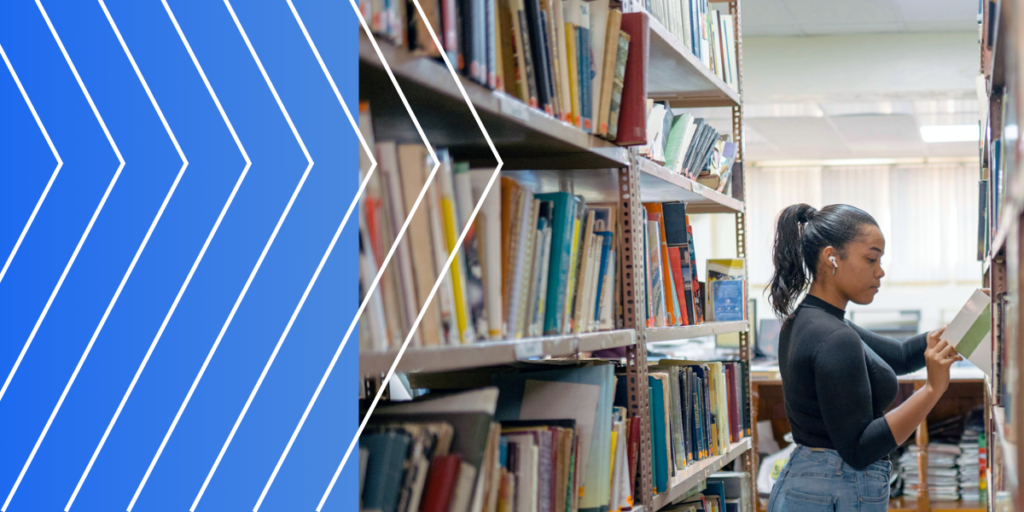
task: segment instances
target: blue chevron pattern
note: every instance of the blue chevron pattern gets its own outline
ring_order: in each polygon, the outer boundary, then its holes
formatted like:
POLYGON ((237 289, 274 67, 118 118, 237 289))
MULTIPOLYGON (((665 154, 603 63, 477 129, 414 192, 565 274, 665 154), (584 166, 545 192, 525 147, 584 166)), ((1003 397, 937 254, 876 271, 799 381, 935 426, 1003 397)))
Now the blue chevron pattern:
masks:
MULTIPOLYGON (((357 166, 360 143, 347 111, 356 111, 358 20, 347 3, 303 0, 291 3, 306 25, 300 28, 287 1, 190 2, 183 0, 20 0, 0 5, 0 47, 5 65, 0 71, 0 154, 5 155, 0 175, 0 299, 0 418, 0 495, 4 511, 185 511, 252 511, 357 309, 356 287, 357 231, 350 206, 360 186, 357 166)), ((356 384, 357 346, 342 353, 259 510, 314 510, 357 427, 356 384)), ((344 470, 335 493, 355 496, 356 470, 344 470)), ((325 510, 357 510, 356 500, 333 499, 325 510)))

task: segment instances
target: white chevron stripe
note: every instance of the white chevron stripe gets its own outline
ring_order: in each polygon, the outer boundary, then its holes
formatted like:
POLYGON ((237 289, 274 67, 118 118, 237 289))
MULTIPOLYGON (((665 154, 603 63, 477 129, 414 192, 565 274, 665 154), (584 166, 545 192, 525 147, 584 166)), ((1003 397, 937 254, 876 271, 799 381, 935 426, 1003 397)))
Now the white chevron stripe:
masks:
POLYGON ((206 490, 221 461, 272 365, 295 320, 301 311, 310 292, 317 280, 323 267, 330 256, 340 235, 347 224, 376 168, 376 160, 326 66, 291 0, 286 0, 322 70, 345 113, 353 130, 358 137, 363 148, 372 162, 330 243, 277 343, 262 372, 215 460, 190 508, 190 512, 194 511, 206 490))
POLYGON ((225 5, 269 88, 291 131, 308 163, 298 184, 295 188, 271 235, 264 247, 243 288, 235 302, 216 339, 175 416, 134 495, 126 510, 131 511, 148 480, 166 445, 204 374, 238 309, 261 266, 289 212, 302 188, 314 163, 304 143, 247 35, 231 5, 230 0, 224 0, 225 5))
POLYGON ((52 174, 9 255, 0 271, 0 282, 1 282, 33 222, 39 210, 58 174, 64 164, 42 122, 17 75, 2 46, 0 46, 0 54, 13 78, 20 92, 57 162, 52 174))
POLYGON ((165 0, 161 0, 173 24, 204 84, 244 160, 245 165, 195 260, 186 278, 180 288, 172 304, 140 365, 108 425, 77 485, 64 509, 67 512, 73 504, 81 488, 119 417, 137 382, 145 368, 154 350, 176 309, 192 278, 203 258, 222 221, 247 175, 251 162, 233 126, 187 40, 165 0))
MULTIPOLYGON (((86 99, 92 110, 119 162, 119 166, 104 193, 78 243, 48 299, 27 340, 18 356, 14 365, 0 390, 0 401, 4 395, 37 333, 65 279, 76 259, 104 205, 118 179, 125 164, 123 158, 70 57, 45 10, 42 5, 40 0, 36 0, 36 4, 86 99)), ((6 511, 7 502, 0 510, 6 511)))
MULTIPOLYGON (((481 198, 475 206, 444 266, 414 322, 395 359, 347 449, 340 464, 335 472, 316 509, 319 512, 324 505, 379 401, 424 316, 452 263, 459 253, 467 235, 495 181, 499 176, 504 163, 497 151, 491 138, 466 92, 460 78, 456 72, 434 30, 429 23, 424 23, 430 34, 475 120, 498 163, 483 192, 481 198)), ((418 0, 413 1, 422 19, 428 19, 418 0)), ((362 16, 354 1, 350 1, 362 20, 362 16)), ((348 337, 347 334, 339 353, 348 337)))
POLYGON ((132 66, 177 152, 182 164, 158 211, 107 307, 101 319, 49 417, 5 502, 5 506, 12 499, 46 435, 76 379, 94 344, 117 301, 127 281, 130 277, 153 232, 158 224, 188 165, 188 162, 151 91, 103 1, 98 0, 132 66))
POLYGON ((252 511, 257 512, 279 472, 320 393, 360 317, 370 300, 400 243, 405 235, 406 231, 433 181, 440 164, 433 147, 429 142, 416 116, 410 106, 390 67, 355 3, 350 2, 386 71, 434 163, 432 170, 428 175, 424 185, 412 206, 391 247, 375 277, 365 294, 364 299, 360 305, 329 365, 301 417, 256 503, 252 511))

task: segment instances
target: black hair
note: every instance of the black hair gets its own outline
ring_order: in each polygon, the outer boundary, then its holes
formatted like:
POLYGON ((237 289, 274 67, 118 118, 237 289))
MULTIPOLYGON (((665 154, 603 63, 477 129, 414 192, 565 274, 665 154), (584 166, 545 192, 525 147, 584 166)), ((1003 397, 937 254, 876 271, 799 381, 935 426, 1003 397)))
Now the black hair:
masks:
POLYGON ((819 255, 824 248, 831 246, 844 258, 847 245, 859 237, 863 225, 879 226, 874 218, 869 214, 855 207, 842 204, 826 206, 819 211, 807 204, 797 204, 785 208, 779 216, 775 236, 773 252, 774 273, 770 281, 770 302, 773 310, 780 319, 786 320, 792 315, 796 300, 811 283, 817 268, 819 255))

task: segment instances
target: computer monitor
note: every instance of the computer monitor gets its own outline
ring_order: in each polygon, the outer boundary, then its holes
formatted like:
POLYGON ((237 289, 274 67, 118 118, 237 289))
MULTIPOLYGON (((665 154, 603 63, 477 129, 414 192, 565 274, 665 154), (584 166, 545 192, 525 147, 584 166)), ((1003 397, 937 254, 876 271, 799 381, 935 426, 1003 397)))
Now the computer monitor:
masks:
POLYGON ((778 355, 779 337, 781 329, 781 322, 775 317, 761 319, 756 338, 755 355, 772 359, 778 359, 778 355))

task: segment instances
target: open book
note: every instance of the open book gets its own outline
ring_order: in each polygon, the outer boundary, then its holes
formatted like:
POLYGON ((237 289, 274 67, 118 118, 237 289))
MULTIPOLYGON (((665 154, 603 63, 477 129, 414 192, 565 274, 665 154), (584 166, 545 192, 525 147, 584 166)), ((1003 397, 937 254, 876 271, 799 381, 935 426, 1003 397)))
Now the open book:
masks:
POLYGON ((973 293, 968 301, 949 324, 943 336, 944 339, 957 349, 958 353, 971 362, 981 370, 991 379, 992 363, 991 320, 991 301, 989 296, 983 291, 979 289, 973 293))

